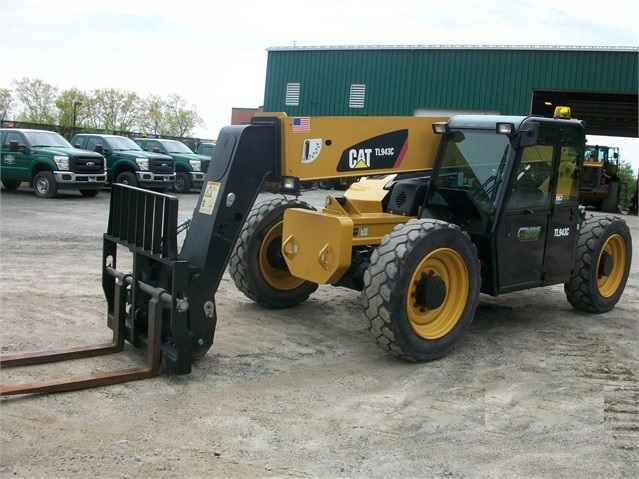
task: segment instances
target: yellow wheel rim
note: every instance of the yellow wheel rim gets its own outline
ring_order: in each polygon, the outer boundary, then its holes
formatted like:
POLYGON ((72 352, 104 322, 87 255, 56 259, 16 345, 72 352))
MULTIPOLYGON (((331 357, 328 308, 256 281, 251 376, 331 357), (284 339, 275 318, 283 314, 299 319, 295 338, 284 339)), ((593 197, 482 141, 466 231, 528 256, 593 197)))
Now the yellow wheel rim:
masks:
POLYGON ((610 236, 604 245, 597 261, 598 274, 597 281, 597 287, 600 295, 605 298, 610 297, 616 293, 623 279, 627 259, 626 254, 627 254, 624 240, 620 235, 616 234, 610 236), (612 269, 608 275, 603 275, 599 273, 602 261, 607 255, 613 259, 612 269))
MULTIPOLYGON (((295 289, 303 284, 304 280, 291 275, 287 268, 279 268, 273 265, 269 259, 269 254, 274 254, 275 249, 280 255, 282 230, 283 230, 282 222, 279 222, 267 233, 260 246, 259 255, 259 262, 261 274, 266 282, 272 287, 278 290, 286 291, 295 289)), ((280 261, 284 262, 283 257, 280 261)))
POLYGON ((464 260, 456 251, 448 248, 441 248, 433 251, 422 260, 411 277, 406 299, 406 309, 409 322, 414 332, 423 339, 433 340, 443 337, 452 330, 459 320, 466 305, 469 289, 469 281, 468 272, 464 260), (425 277, 430 276, 442 281, 445 286, 445 295, 441 304, 436 309, 427 309, 418 299, 418 288, 425 277))

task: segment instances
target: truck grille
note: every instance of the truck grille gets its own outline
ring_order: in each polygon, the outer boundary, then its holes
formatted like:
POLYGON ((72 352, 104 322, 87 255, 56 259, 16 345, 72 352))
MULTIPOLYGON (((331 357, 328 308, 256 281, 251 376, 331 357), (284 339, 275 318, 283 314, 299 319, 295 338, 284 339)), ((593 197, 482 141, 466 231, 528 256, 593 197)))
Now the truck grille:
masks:
POLYGON ((93 157, 89 158, 83 157, 69 157, 69 167, 72 172, 79 174, 83 174, 100 173, 104 171, 104 160, 101 158, 97 158, 93 157))
POLYGON ((208 171, 210 160, 203 160, 201 163, 201 171, 205 173, 208 171))
POLYGON ((170 174, 174 173, 174 165, 172 159, 149 159, 149 170, 156 174, 170 174))

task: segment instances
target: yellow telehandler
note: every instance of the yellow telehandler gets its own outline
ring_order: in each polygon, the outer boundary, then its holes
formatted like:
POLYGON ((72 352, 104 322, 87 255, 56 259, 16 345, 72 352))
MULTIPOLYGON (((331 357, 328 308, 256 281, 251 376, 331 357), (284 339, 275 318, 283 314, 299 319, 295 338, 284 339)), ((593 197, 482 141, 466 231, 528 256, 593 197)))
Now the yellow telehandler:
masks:
POLYGON ((3 368, 119 352, 127 341, 146 352, 146 363, 138 368, 49 381, 0 386, 0 395, 65 391, 100 386, 153 376, 166 369, 176 374, 189 374, 194 361, 206 354, 213 343, 217 317, 214 297, 227 268, 239 290, 250 299, 268 308, 286 308, 304 302, 322 283, 361 291, 363 313, 374 341, 390 355, 410 361, 429 361, 444 356, 456 346, 471 323, 481 293, 493 296, 562 283, 569 303, 581 311, 604 314, 616 305, 625 289, 633 248, 629 228, 621 218, 609 215, 587 216, 579 204, 580 174, 584 162, 585 134, 583 122, 570 118, 569 108, 558 108, 554 118, 482 115, 461 115, 446 119, 415 117, 290 117, 283 113, 259 113, 250 124, 222 128, 203 187, 190 221, 177 225, 178 199, 172 196, 123 185, 113 185, 107 229, 104 235, 102 282, 107 302, 107 325, 114 331, 111 343, 59 351, 5 355, 0 358, 3 368), (328 196, 320 212, 299 197, 301 181, 361 176, 342 196, 328 196), (255 203, 260 191, 281 192, 276 198, 255 203), (118 270, 119 255, 126 255, 127 271, 118 270), (185 230, 184 240, 178 252, 178 233, 185 230))

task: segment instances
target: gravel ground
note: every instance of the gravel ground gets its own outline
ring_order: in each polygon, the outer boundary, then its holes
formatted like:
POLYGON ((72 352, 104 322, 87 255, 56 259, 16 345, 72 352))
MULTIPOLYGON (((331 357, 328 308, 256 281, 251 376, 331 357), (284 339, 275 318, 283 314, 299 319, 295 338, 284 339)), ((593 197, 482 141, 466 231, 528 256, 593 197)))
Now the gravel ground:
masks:
MULTIPOLYGON (((187 376, 161 375, 153 379, 70 393, 1 398, 0 477, 35 478, 98 477, 117 478, 242 478, 250 477, 349 478, 633 478, 639 476, 638 303, 639 265, 636 253, 625 293, 615 309, 604 315, 587 315, 574 310, 567 302, 561 285, 493 298, 482 295, 474 322, 460 345, 442 360, 423 364, 411 364, 387 357, 368 335, 357 291, 323 286, 301 306, 279 312, 260 308, 239 293, 226 274, 216 296, 218 321, 215 344, 187 376)), ((24 188, 0 194, 0 325, 2 353, 49 349, 102 341, 111 337, 105 320, 106 304, 101 287, 101 249, 108 211, 108 190, 91 199, 73 193, 43 201, 24 188)), ((121 355, 44 366, 1 370, 1 384, 139 365, 140 351, 127 347, 121 355)), ((180 195, 181 220, 190 217, 198 195, 180 195)), ((312 191, 302 198, 320 206, 326 191, 312 191)), ((639 222, 637 216, 624 216, 637 239, 639 222)))

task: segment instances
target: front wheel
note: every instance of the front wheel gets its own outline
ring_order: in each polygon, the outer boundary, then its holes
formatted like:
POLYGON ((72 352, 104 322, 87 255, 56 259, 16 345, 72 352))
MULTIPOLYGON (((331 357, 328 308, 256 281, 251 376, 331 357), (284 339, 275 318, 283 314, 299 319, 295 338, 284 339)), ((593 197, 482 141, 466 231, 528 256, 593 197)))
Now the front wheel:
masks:
POLYGON ((290 273, 281 250, 284 211, 291 208, 315 209, 304 202, 279 197, 261 202, 254 206, 244 224, 232 253, 229 265, 229 271, 238 289, 250 299, 267 307, 286 308, 294 306, 304 301, 318 288, 318 284, 295 277, 290 273))
POLYGON ((41 171, 34 176, 33 185, 34 191, 36 195, 41 198, 50 198, 54 197, 57 193, 58 187, 54 177, 53 173, 49 171, 41 171))
POLYGON ((138 185, 138 184, 136 176, 133 172, 126 171, 121 173, 116 177, 116 178, 115 182, 118 183, 135 187, 139 186, 138 185))
POLYGON ((186 193, 190 191, 192 185, 190 177, 188 173, 182 172, 177 172, 175 181, 173 185, 173 190, 177 193, 186 193))
POLYGON ((427 361, 439 358, 450 352, 460 340, 472 321, 479 299, 481 278, 480 265, 475 247, 468 235, 455 225, 436 220, 418 219, 396 226, 394 230, 383 238, 379 246, 372 254, 370 265, 364 276, 364 289, 361 296, 369 331, 379 345, 391 355, 410 361, 427 361))
POLYGON ((611 310, 618 302, 624 290, 629 274, 632 256, 632 247, 630 231, 626 223, 622 219, 611 216, 593 216, 583 223, 578 240, 576 262, 569 282, 564 284, 564 290, 570 304, 578 310, 593 313, 603 313, 611 310))

